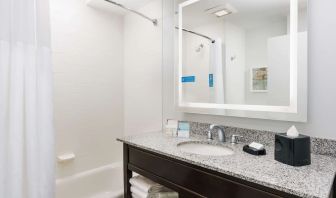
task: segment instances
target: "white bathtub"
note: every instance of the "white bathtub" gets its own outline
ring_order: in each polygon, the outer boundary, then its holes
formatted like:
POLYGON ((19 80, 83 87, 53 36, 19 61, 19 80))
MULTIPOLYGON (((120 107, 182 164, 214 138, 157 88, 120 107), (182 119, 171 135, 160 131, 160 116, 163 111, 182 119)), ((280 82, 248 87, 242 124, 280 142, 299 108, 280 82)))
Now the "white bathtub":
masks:
POLYGON ((87 171, 68 177, 56 180, 56 198, 119 198, 123 197, 123 178, 122 163, 115 163, 87 171))

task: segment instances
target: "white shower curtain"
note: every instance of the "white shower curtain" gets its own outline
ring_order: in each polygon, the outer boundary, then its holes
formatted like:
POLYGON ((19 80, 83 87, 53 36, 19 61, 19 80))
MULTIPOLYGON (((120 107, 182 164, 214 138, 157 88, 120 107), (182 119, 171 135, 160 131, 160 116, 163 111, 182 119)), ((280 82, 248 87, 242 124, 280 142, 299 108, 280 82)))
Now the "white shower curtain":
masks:
POLYGON ((48 0, 0 0, 0 198, 50 198, 54 197, 54 141, 52 117, 52 80, 50 42, 49 19, 49 9, 48 0))
POLYGON ((213 74, 213 87, 209 87, 210 89, 210 102, 220 104, 224 104, 224 92, 223 63, 223 59, 222 61, 223 56, 222 41, 219 37, 217 40, 216 38, 214 43, 211 43, 210 52, 210 59, 209 74, 213 74))

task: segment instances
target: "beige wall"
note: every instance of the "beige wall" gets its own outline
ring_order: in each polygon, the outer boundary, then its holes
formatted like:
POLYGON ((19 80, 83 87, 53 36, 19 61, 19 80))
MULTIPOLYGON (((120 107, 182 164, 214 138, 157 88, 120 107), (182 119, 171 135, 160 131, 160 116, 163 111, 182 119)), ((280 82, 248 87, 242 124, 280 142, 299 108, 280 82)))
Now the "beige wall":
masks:
POLYGON ((76 155, 76 159, 72 162, 57 166, 58 177, 63 177, 121 160, 121 144, 116 142, 116 137, 123 135, 124 122, 123 105, 123 17, 93 9, 85 5, 85 1, 73 0, 51 0, 52 47, 53 51, 54 77, 55 91, 54 95, 55 107, 55 119, 57 150, 57 155, 73 151, 76 155))
POLYGON ((122 144, 115 140, 122 135, 161 130, 162 124, 162 7, 161 0, 152 0, 138 10, 149 16, 159 20, 158 26, 154 26, 151 22, 131 13, 120 12, 116 13, 114 9, 107 9, 109 5, 98 7, 93 3, 90 7, 86 5, 84 0, 51 0, 51 14, 55 93, 54 99, 55 103, 55 119, 57 146, 57 155, 73 152, 77 155, 74 161, 57 165, 58 179, 108 164, 121 161, 122 157, 122 144))
POLYGON ((162 126, 162 5, 161 0, 153 0, 138 10, 141 12, 152 18, 158 19, 158 25, 154 26, 151 22, 131 13, 125 16, 124 25, 124 62, 124 80, 125 90, 124 95, 125 125, 125 134, 133 134, 151 131, 156 131, 161 130, 162 126))

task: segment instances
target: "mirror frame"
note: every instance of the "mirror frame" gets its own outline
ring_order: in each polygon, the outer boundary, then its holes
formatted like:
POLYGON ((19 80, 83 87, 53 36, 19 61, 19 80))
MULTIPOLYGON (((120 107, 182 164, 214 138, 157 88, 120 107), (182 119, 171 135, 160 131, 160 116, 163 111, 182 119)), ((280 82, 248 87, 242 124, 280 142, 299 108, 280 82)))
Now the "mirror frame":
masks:
MULTIPOLYGON (((224 110, 236 110, 245 111, 266 112, 271 112, 283 114, 302 114, 302 112, 298 112, 298 41, 298 0, 290 0, 290 47, 290 95, 289 106, 254 105, 234 104, 201 103, 193 102, 183 102, 183 91, 181 79, 183 74, 182 69, 183 66, 182 61, 182 54, 183 50, 182 37, 183 32, 181 28, 178 29, 178 64, 175 73, 177 79, 175 79, 175 88, 176 92, 175 97, 175 103, 177 108, 185 112, 195 113, 199 112, 204 114, 214 114, 221 115, 220 113, 214 113, 217 109, 220 112, 224 110), (209 110, 209 113, 205 110, 209 110), (198 109, 199 111, 194 110, 198 109)), ((192 4, 199 2, 201 0, 188 0, 179 4, 178 5, 178 26, 183 27, 183 8, 192 4)), ((300 118, 291 118, 290 120, 296 121, 300 121, 305 122, 307 119, 307 114, 306 116, 307 109, 299 111, 303 111, 303 115, 297 116, 300 118)), ((303 100, 303 105, 306 105, 307 98, 307 94, 302 98, 303 100)), ((283 118, 279 120, 287 120, 283 118)))

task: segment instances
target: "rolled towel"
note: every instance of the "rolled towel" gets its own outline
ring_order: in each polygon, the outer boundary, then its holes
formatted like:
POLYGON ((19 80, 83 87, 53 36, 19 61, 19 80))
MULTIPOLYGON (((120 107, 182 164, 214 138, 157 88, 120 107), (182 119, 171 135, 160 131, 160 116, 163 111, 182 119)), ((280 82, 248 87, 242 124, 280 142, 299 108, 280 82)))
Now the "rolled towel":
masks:
POLYGON ((137 195, 137 194, 131 193, 131 197, 134 198, 142 198, 137 195))
POLYGON ((149 193, 160 192, 169 191, 169 189, 144 177, 140 175, 133 177, 130 179, 130 183, 131 185, 136 187, 143 192, 149 193))
POLYGON ((132 196, 134 198, 178 198, 178 193, 176 192, 171 192, 173 191, 167 192, 162 192, 150 193, 146 193, 137 188, 138 187, 131 186, 131 190, 132 196))
POLYGON ((178 193, 176 192, 158 192, 160 193, 155 193, 155 198, 178 198, 178 193))
POLYGON ((134 198, 147 198, 149 195, 149 193, 144 192, 136 187, 135 186, 131 186, 131 187, 130 189, 132 194, 134 198))

